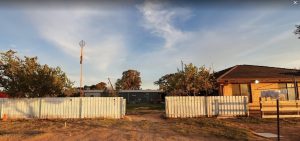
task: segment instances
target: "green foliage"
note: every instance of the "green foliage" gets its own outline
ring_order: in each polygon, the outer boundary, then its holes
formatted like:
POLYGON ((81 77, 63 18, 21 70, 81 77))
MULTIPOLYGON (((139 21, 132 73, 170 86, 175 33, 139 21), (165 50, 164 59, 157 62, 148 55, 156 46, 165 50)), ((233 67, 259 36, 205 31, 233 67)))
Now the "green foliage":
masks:
POLYGON ((17 57, 15 51, 10 50, 1 54, 0 63, 0 84, 9 95, 11 97, 34 97, 57 96, 62 96, 64 91, 70 89, 73 83, 68 79, 66 75, 59 67, 53 68, 47 65, 43 65, 39 64, 36 57, 24 57, 24 59, 17 57))
POLYGON ((297 35, 299 35, 298 39, 299 38, 300 40, 300 25, 296 25, 296 30, 293 32, 297 35))
POLYGON ((141 85, 141 81, 140 72, 139 72, 136 70, 128 70, 123 72, 122 77, 121 79, 117 79, 116 83, 115 84, 117 90, 139 90, 141 85))
POLYGON ((107 84, 104 82, 100 82, 95 85, 87 86, 86 84, 84 87, 85 91, 86 89, 95 90, 106 90, 107 88, 107 84))
POLYGON ((179 71, 175 73, 169 74, 167 74, 161 77, 158 81, 154 82, 154 84, 159 85, 160 89, 165 91, 166 92, 170 95, 194 95, 199 94, 202 90, 206 93, 210 93, 214 90, 216 89, 216 81, 212 73, 211 74, 211 69, 205 68, 205 66, 200 67, 198 68, 191 63, 187 65, 186 64, 183 71, 179 71))
POLYGON ((105 82, 101 82, 97 84, 96 83, 95 88, 97 90, 106 90, 107 88, 107 84, 105 82))

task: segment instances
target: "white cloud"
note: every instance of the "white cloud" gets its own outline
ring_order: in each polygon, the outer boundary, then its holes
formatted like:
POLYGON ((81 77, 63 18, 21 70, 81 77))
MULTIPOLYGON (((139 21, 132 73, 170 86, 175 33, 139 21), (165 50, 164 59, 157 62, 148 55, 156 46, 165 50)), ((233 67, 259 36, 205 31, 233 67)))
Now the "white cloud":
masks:
POLYGON ((183 8, 168 8, 168 7, 167 3, 159 2, 157 2, 145 1, 142 5, 138 6, 139 11, 143 14, 144 22, 143 26, 147 29, 151 31, 151 33, 160 37, 164 38, 165 42, 165 48, 170 48, 185 38, 185 33, 179 29, 175 27, 172 23, 173 18, 180 16, 181 16, 183 20, 184 18, 189 17, 190 13, 191 12, 187 9, 183 8))
POLYGON ((298 62, 296 54, 290 51, 300 51, 297 47, 296 39, 293 36, 291 28, 295 27, 291 23, 297 23, 295 16, 287 17, 283 20, 280 19, 269 21, 278 14, 282 14, 279 9, 252 11, 237 11, 234 15, 230 15, 230 11, 220 11, 225 16, 226 20, 218 21, 221 23, 213 23, 213 26, 205 25, 205 29, 200 27, 193 31, 185 32, 175 27, 172 23, 172 18, 176 16, 179 12, 174 12, 176 7, 165 8, 167 4, 161 3, 156 3, 146 2, 138 8, 143 15, 144 22, 143 26, 154 34, 166 40, 165 47, 155 51, 145 53, 137 57, 137 60, 144 60, 140 67, 143 71, 149 71, 154 72, 145 74, 144 79, 148 86, 164 74, 168 73, 175 72, 178 67, 180 68, 180 59, 187 63, 192 63, 198 66, 205 65, 208 67, 213 66, 216 71, 235 65, 242 64, 264 65, 290 67, 298 62))

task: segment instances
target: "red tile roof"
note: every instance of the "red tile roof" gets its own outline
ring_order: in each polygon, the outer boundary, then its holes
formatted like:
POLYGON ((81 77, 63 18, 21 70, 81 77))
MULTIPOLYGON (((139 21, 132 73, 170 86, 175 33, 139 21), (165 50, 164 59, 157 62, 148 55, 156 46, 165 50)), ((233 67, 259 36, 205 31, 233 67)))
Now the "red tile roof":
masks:
POLYGON ((274 81, 292 81, 295 79, 300 80, 300 70, 296 69, 292 69, 273 67, 264 66, 248 65, 237 65, 235 66, 218 72, 217 71, 215 75, 216 77, 218 82, 233 80, 237 81, 244 80, 242 81, 251 80, 255 80, 274 81))

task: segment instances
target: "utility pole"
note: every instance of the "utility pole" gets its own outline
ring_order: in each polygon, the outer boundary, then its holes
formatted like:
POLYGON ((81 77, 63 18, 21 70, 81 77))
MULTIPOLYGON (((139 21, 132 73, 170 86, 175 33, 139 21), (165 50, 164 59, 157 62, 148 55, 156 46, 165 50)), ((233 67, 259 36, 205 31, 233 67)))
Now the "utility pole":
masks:
POLYGON ((83 48, 85 45, 86 44, 85 41, 81 40, 79 43, 80 47, 80 96, 81 96, 85 95, 83 93, 83 86, 82 88, 83 84, 82 74, 83 70, 83 48))

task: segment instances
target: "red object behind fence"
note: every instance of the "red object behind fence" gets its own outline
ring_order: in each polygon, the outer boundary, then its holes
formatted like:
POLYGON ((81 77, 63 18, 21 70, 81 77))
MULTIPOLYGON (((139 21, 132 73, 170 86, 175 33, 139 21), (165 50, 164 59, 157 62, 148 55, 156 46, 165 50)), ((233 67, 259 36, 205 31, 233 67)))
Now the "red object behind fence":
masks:
POLYGON ((2 92, 0 92, 0 98, 8 98, 8 95, 6 93, 2 92))

